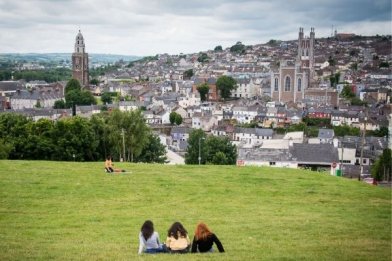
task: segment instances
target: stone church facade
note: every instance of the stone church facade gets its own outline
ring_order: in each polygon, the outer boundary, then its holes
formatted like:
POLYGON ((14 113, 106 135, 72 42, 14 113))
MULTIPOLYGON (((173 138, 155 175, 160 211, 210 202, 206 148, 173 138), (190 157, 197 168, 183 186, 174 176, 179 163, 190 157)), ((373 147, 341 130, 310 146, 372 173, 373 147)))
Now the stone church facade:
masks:
POLYGON ((314 28, 311 28, 310 37, 304 37, 303 28, 299 28, 298 49, 298 53, 295 60, 281 60, 280 62, 279 69, 271 72, 271 97, 273 101, 286 102, 292 101, 295 102, 299 102, 303 100, 305 96, 305 90, 309 87, 314 75, 314 47, 315 35, 314 28))
POLYGON ((72 77, 80 82, 81 86, 88 86, 89 84, 89 69, 88 65, 89 61, 88 57, 88 53, 85 52, 85 45, 83 36, 79 29, 79 31, 76 37, 74 49, 74 53, 72 55, 72 77))

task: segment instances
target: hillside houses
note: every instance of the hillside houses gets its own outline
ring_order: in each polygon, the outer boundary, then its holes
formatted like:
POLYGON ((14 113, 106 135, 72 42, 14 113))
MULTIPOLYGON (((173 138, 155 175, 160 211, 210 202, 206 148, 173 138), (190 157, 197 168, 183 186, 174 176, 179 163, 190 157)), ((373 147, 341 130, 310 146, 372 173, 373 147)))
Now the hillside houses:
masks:
MULTIPOLYGON (((151 58, 133 62, 131 67, 124 65, 99 77, 102 82, 97 86, 90 86, 90 91, 98 97, 106 92, 118 93, 115 101, 111 104, 91 106, 76 106, 76 114, 83 117, 89 117, 105 109, 109 112, 117 108, 123 111, 141 109, 147 124, 156 130, 161 127, 168 132, 167 143, 168 147, 181 153, 185 153, 190 132, 194 129, 201 129, 208 135, 227 137, 238 147, 238 165, 260 165, 286 167, 326 168, 334 162, 356 167, 361 159, 360 153, 362 145, 360 137, 336 137, 333 128, 337 126, 347 126, 360 129, 375 130, 388 126, 391 118, 391 103, 392 75, 390 71, 378 67, 381 61, 387 61, 392 67, 392 56, 390 51, 381 53, 377 47, 378 39, 348 40, 342 41, 332 37, 327 39, 317 39, 314 43, 314 74, 307 66, 308 58, 298 56, 298 41, 284 41, 274 44, 262 44, 250 46, 242 54, 232 53, 229 47, 220 52, 206 51, 208 62, 198 62, 199 53, 175 55, 161 54, 151 58), (237 88, 231 91, 231 98, 222 102, 216 83, 221 75, 231 76, 236 80, 237 88), (305 122, 304 117, 331 123, 327 128, 320 127, 316 135, 309 135, 304 128, 289 131, 291 127, 305 122), (347 82, 352 88, 358 100, 367 102, 367 107, 350 105, 350 101, 344 99, 339 95, 347 82), (183 119, 181 126, 171 126, 170 119, 170 112, 177 112, 183 119), (201 84, 207 84, 209 88, 206 101, 201 101, 197 87, 201 84), (330 77, 337 73, 341 74, 338 82, 333 83, 330 77), (280 72, 277 68, 293 70, 292 74, 280 72), (335 65, 329 63, 329 56, 334 59, 335 65), (289 62, 302 59, 302 64, 289 62), (184 73, 191 68, 192 76, 184 73), (354 63, 358 64, 355 71, 351 67, 354 63), (304 71, 298 70, 297 66, 304 66, 304 71), (292 92, 294 96, 286 97, 288 92, 292 92), (353 49, 358 50, 351 55, 353 49)), ((0 82, 0 111, 24 112, 35 119, 46 117, 52 119, 72 116, 71 110, 57 111, 49 111, 55 100, 63 98, 62 89, 51 88, 50 96, 45 83, 39 82, 0 82), (38 101, 42 108, 37 108, 38 101)), ((366 137, 362 157, 362 164, 369 166, 387 145, 382 138, 366 137)))

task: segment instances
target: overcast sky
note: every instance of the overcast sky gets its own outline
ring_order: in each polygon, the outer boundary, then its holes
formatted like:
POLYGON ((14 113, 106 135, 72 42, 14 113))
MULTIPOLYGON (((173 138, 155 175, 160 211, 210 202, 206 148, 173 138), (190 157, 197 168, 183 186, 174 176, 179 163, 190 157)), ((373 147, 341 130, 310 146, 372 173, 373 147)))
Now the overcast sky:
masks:
POLYGON ((127 54, 140 56, 167 53, 171 54, 190 53, 208 50, 220 45, 224 48, 233 46, 238 40, 247 45, 264 43, 271 39, 292 40, 297 38, 299 27, 303 27, 305 35, 309 35, 310 27, 315 27, 316 37, 326 37, 331 35, 333 25, 339 33, 353 33, 362 35, 391 34, 391 0, 242 0, 95 0, 0 0, 0 53, 19 52, 73 52, 76 35, 80 27, 85 40, 87 53, 127 54))

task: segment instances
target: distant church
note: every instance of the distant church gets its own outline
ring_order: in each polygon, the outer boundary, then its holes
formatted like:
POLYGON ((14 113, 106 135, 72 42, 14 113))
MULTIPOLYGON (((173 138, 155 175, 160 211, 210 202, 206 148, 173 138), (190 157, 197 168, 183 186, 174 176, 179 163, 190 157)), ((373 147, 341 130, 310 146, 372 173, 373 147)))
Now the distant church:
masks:
POLYGON ((273 101, 286 102, 292 101, 295 102, 299 102, 303 100, 305 96, 305 90, 309 87, 314 75, 314 53, 315 35, 314 28, 311 28, 310 37, 304 37, 303 28, 299 28, 298 49, 297 59, 293 60, 281 60, 278 71, 273 71, 271 74, 271 97, 273 101))
POLYGON ((89 84, 89 71, 88 64, 89 62, 88 57, 88 53, 85 52, 85 45, 83 36, 79 29, 79 31, 76 37, 75 43, 74 52, 72 55, 72 76, 73 78, 78 80, 82 86, 88 86, 89 84))

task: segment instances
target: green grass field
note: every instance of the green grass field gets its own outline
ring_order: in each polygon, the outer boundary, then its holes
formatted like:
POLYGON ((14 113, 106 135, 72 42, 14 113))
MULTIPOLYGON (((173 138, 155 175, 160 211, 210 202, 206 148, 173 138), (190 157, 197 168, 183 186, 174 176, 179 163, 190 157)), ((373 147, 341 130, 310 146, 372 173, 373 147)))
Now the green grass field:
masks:
POLYGON ((0 161, 0 260, 227 260, 391 260, 391 190, 316 172, 286 169, 225 166, 176 166, 120 163, 115 165, 133 171, 127 175, 110 175, 103 173, 103 162, 87 163, 32 161, 0 161), (225 247, 226 253, 175 255, 164 254, 156 255, 137 255, 139 229, 146 219, 152 220, 163 241, 166 237, 166 231, 174 221, 182 222, 192 237, 197 222, 204 220, 218 236, 225 247))

